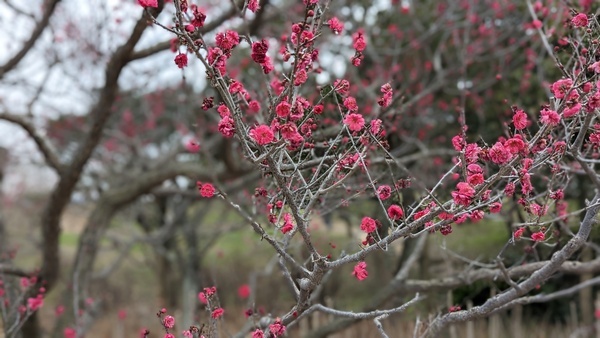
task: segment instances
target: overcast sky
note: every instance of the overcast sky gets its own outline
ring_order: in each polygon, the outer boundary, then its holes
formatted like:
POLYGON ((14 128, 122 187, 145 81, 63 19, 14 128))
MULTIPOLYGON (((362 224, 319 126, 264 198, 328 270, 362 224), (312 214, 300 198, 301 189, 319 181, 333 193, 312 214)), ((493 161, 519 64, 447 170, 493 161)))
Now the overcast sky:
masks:
MULTIPOLYGON (((93 92, 103 84, 104 66, 113 51, 126 39, 142 10, 135 0, 62 0, 53 16, 50 28, 46 30, 40 40, 22 62, 0 82, 0 110, 21 115, 31 112, 35 123, 42 132, 47 120, 63 114, 85 114, 94 101, 93 92), (41 84, 45 84, 34 104, 29 105, 41 84), (55 66, 51 68, 52 60, 58 60, 55 66), (95 51, 86 52, 86 46, 95 51)), ((55 182, 51 170, 38 170, 42 161, 34 145, 20 128, 0 120, 0 146, 11 149, 12 159, 4 184, 4 190, 14 191, 23 189, 48 190, 55 182)), ((177 84, 182 78, 182 73, 173 65, 173 53, 160 53, 154 56, 128 65, 121 76, 119 84, 122 89, 135 89, 150 92, 160 87, 177 84)), ((30 16, 16 14, 4 0, 0 5, 0 35, 0 65, 9 59, 21 47, 35 23, 30 16)), ((320 60, 325 69, 330 68, 337 78, 344 74, 347 61, 324 50, 320 53, 320 60)), ((205 72, 200 62, 192 61, 185 71, 186 81, 198 89, 206 85, 205 72)), ((146 30, 137 48, 142 48, 170 38, 171 34, 157 26, 146 30)), ((41 15, 41 0, 25 1, 10 0, 10 3, 24 13, 32 14, 37 20, 41 15)), ((366 22, 373 21, 377 11, 384 10, 390 6, 390 0, 378 0, 370 13, 346 9, 346 14, 360 17, 367 14, 366 22)), ((324 72, 318 78, 319 82, 331 82, 329 75, 324 72)), ((347 36, 340 39, 341 44, 351 46, 352 40, 347 36)), ((167 24, 171 13, 163 13, 160 18, 167 24)), ((210 11, 220 12, 224 7, 212 6, 210 11)), ((236 20, 232 20, 229 25, 237 24, 236 20)))

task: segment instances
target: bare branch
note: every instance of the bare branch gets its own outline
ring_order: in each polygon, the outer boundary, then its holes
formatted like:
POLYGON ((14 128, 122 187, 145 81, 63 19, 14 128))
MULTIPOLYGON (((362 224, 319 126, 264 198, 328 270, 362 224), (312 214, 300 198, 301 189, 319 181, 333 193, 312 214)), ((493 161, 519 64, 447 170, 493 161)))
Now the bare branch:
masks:
MULTIPOLYGON (((467 310, 449 313, 435 319, 427 330, 425 334, 429 336, 435 336, 445 327, 453 323, 466 321, 484 317, 488 315, 497 308, 505 305, 544 282, 553 274, 560 269, 564 262, 583 246, 589 235, 593 225, 597 223, 596 218, 600 210, 600 206, 594 205, 588 209, 583 220, 580 225, 578 233, 571 239, 567 243, 563 248, 553 254, 551 260, 545 262, 541 268, 533 272, 530 277, 518 284, 520 292, 517 288, 511 288, 487 300, 483 305, 467 310)), ((600 192, 597 192, 591 204, 595 204, 600 198, 600 192)))
POLYGON ((600 284, 600 277, 597 277, 590 279, 569 288, 547 294, 541 294, 533 296, 519 298, 503 306, 498 308, 491 313, 490 314, 498 313, 511 308, 517 305, 525 305, 535 303, 543 303, 552 301, 561 298, 571 296, 585 288, 593 286, 600 284))
POLYGON ((8 264, 0 263, 0 274, 13 275, 13 276, 22 277, 31 277, 36 275, 35 273, 31 271, 27 271, 23 269, 19 268, 13 266, 8 264))
MULTIPOLYGON (((169 49, 171 45, 171 40, 160 42, 150 47, 133 52, 128 58, 127 62, 145 58, 169 49)), ((227 11, 220 16, 216 18, 212 21, 206 23, 203 27, 199 28, 199 31, 202 35, 210 32, 217 28, 221 25, 226 21, 232 18, 237 14, 237 10, 233 7, 230 7, 227 11)))
POLYGON ((356 319, 369 319, 378 317, 383 316, 388 316, 392 314, 404 312, 409 307, 422 300, 426 297, 421 296, 417 293, 412 299, 398 307, 386 310, 375 310, 367 312, 361 312, 347 311, 339 310, 328 307, 321 304, 316 304, 312 306, 307 310, 293 322, 295 323, 304 317, 316 311, 342 317, 356 319))
POLYGON ((36 25, 31 34, 29 38, 24 44, 18 52, 2 66, 0 66, 0 80, 10 71, 18 65, 21 61, 29 52, 33 47, 49 24, 51 16, 52 16, 60 0, 49 0, 45 2, 44 11, 43 15, 41 19, 36 25))
POLYGON ((60 162, 51 146, 47 141, 36 129, 31 122, 20 116, 4 112, 0 112, 0 119, 16 124, 26 131, 33 140, 44 157, 46 164, 55 170, 60 177, 63 174, 64 168, 60 162))

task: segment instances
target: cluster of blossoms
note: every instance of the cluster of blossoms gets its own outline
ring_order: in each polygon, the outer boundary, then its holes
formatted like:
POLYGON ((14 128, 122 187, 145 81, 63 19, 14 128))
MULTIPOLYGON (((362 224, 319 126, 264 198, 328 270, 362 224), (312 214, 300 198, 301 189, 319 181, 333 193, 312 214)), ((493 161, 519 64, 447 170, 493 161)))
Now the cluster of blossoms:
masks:
MULTIPOLYGON (((286 332, 286 328, 282 323, 280 318, 277 318, 274 323, 270 324, 269 327, 269 333, 275 338, 284 336, 286 332)), ((256 330, 252 332, 252 338, 264 338, 268 336, 267 334, 266 336, 264 331, 259 329, 256 329, 256 330)))
POLYGON ((225 104, 220 104, 217 110, 222 118, 218 124, 218 129, 220 133, 224 136, 228 138, 232 137, 235 133, 235 125, 231 113, 229 109, 225 104))
MULTIPOLYGON (((595 83, 589 81, 577 86, 572 79, 564 78, 551 83, 550 89, 555 98, 558 109, 554 110, 548 105, 543 105, 540 110, 539 122, 541 126, 546 128, 547 134, 531 144, 527 143, 527 134, 522 132, 531 125, 528 115, 523 110, 513 107, 513 122, 515 133, 512 137, 502 137, 490 147, 482 148, 475 144, 468 144, 461 135, 455 136, 452 141, 455 150, 461 152, 467 162, 465 168, 466 180, 457 183, 456 188, 451 194, 456 206, 467 208, 475 206, 475 197, 479 195, 479 202, 486 202, 489 198, 491 190, 477 192, 477 187, 485 182, 484 170, 477 162, 481 161, 500 166, 505 166, 511 163, 516 166, 510 170, 515 173, 516 179, 512 179, 505 185, 504 192, 505 196, 513 196, 519 183, 522 197, 517 200, 527 213, 538 219, 547 214, 549 207, 546 202, 539 204, 533 196, 532 171, 535 159, 545 156, 560 161, 567 148, 567 143, 563 141, 553 141, 549 133, 560 129, 564 123, 577 123, 577 119, 571 119, 584 112, 591 113, 600 107, 600 80, 595 83), (515 163, 515 158, 520 160, 515 163)), ((545 197, 554 200, 556 214, 562 219, 566 218, 567 203, 563 200, 564 194, 562 189, 546 191, 545 197)), ((597 132, 600 126, 593 126, 588 139, 590 147, 598 147, 600 136, 597 132)), ((545 229, 532 233, 531 239, 537 242, 546 240, 545 229)), ((491 213, 499 212, 501 208, 501 200, 487 204, 491 213)), ((551 168, 552 175, 559 175, 562 169, 555 163, 551 168)), ((515 231, 514 238, 519 240, 526 228, 521 227, 515 231)), ((472 221, 483 216, 473 214, 482 210, 474 210, 469 215, 472 221)), ((584 25, 583 17, 580 16, 578 24, 584 25)), ((451 219, 459 223, 457 217, 444 219, 451 219)))
MULTIPOLYGON (((368 216, 366 216, 361 219, 360 229, 366 233, 366 239, 361 243, 364 245, 369 245, 375 243, 375 233, 381 226, 381 222, 368 216)), ((395 222, 403 220, 404 214, 402 207, 396 204, 391 204, 387 210, 387 215, 391 221, 395 222)), ((366 262, 360 262, 356 264, 352 273, 358 280, 363 280, 367 278, 368 274, 366 269, 367 265, 366 262)), ((392 194, 392 188, 388 185, 380 185, 376 190, 378 199, 379 198, 382 202, 390 198, 392 194)), ((397 183, 396 188, 400 189, 403 187, 397 183)))
MULTIPOLYGON (((172 332, 175 326, 175 318, 170 315, 165 315, 167 311, 163 307, 157 314, 161 324, 165 331, 166 332, 163 338, 175 338, 176 336, 172 332)), ((200 334, 200 329, 196 326, 192 326, 187 330, 182 331, 182 336, 186 338, 198 337, 198 334, 200 334)), ((149 337, 150 331, 146 329, 142 329, 140 333, 140 338, 144 338, 149 337)), ((205 338, 205 336, 201 335, 198 338, 205 338)))
POLYGON ((244 102, 247 102, 248 107, 248 111, 251 115, 260 112, 261 108, 260 102, 252 99, 251 95, 250 95, 241 82, 235 80, 231 80, 229 87, 229 93, 238 96, 244 100, 244 102))
POLYGON ((328 22, 329 27, 334 34, 339 34, 343 31, 344 25, 337 17, 332 17, 328 22))
POLYGON ((390 106, 392 102, 393 95, 393 91, 391 86, 388 82, 381 87, 381 90, 382 96, 378 101, 379 106, 385 108, 390 106))
MULTIPOLYGON (((531 234, 531 239, 536 242, 540 242, 545 240, 545 235, 544 230, 542 230, 531 234)), ((525 231, 526 227, 521 227, 516 230, 513 234, 514 239, 516 240, 520 239, 525 231)))
POLYGON ((357 263, 354 267, 352 274, 353 275, 360 281, 361 281, 367 278, 368 276, 367 266, 366 262, 362 261, 362 262, 357 263))
POLYGON ((362 30, 360 30, 353 34, 353 46, 355 50, 355 54, 352 58, 351 61, 354 66, 358 67, 361 63, 364 58, 363 52, 366 48, 366 39, 364 34, 362 30))
MULTIPOLYGON (((206 19, 206 15, 203 9, 198 6, 194 4, 190 5, 190 9, 192 13, 192 18, 190 22, 190 23, 195 29, 203 27, 206 19)), ((187 10, 185 5, 184 7, 185 2, 183 0, 181 4, 182 8, 182 11, 186 12, 187 10)))
POLYGON ((268 41, 264 39, 253 43, 252 42, 251 53, 251 57, 253 61, 259 64, 262 68, 264 73, 267 74, 271 72, 274 68, 274 67, 270 58, 267 54, 269 46, 268 41))
MULTIPOLYGON (((21 305, 17 308, 22 317, 29 311, 29 313, 36 311, 41 308, 44 304, 44 297, 46 290, 44 287, 40 287, 36 296, 27 298, 27 305, 21 305)), ((34 286, 37 282, 37 276, 33 276, 31 277, 22 277, 20 280, 20 286, 24 292, 29 288, 34 286)), ((1 306, 6 307, 11 306, 9 298, 4 298, 6 294, 4 287, 4 282, 0 277, 0 299, 3 301, 1 306)))
POLYGON ((284 223, 282 227, 281 226, 281 231, 284 235, 285 234, 293 230, 294 226, 291 214, 287 213, 284 213, 283 217, 284 223))
MULTIPOLYGON (((362 131, 366 123, 365 119, 362 114, 358 113, 358 106, 356 98, 352 96, 348 96, 350 87, 350 83, 346 80, 336 80, 334 83, 334 88, 337 93, 345 97, 342 103, 343 107, 347 112, 343 120, 344 125, 352 132, 355 133, 362 131)), ((385 107, 391 104, 393 93, 391 85, 388 83, 380 87, 383 95, 378 101, 380 105, 385 107)), ((371 132, 376 136, 382 136, 382 127, 381 129, 382 121, 379 119, 374 119, 370 121, 371 132)))
POLYGON ((232 30, 226 30, 228 31, 217 33, 215 39, 216 45, 225 53, 231 53, 231 50, 237 46, 240 42, 239 36, 237 32, 232 30))
MULTIPOLYGON (((267 209, 269 222, 276 225, 278 221, 278 217, 274 210, 280 210, 284 207, 283 201, 279 200, 272 204, 267 204, 267 209)), ((284 212, 282 218, 284 223, 279 227, 281 232, 284 234, 291 232, 295 227, 292 215, 288 212, 284 212)), ((256 193, 266 197, 266 190, 263 192, 258 192, 256 193)))
POLYGON ((593 132, 591 133, 589 137, 589 141, 592 146, 597 148, 600 147, 600 124, 595 124, 593 128, 593 132))
MULTIPOLYGON (((434 202, 424 203, 422 209, 414 214, 414 222, 438 209, 437 217, 440 221, 439 231, 445 236, 452 232, 452 224, 459 224, 470 220, 475 222, 484 218, 485 212, 498 213, 502 208, 502 199, 497 196, 491 197, 492 191, 484 188, 490 168, 505 168, 511 166, 503 193, 512 197, 520 186, 520 203, 526 212, 539 218, 547 214, 549 206, 534 200, 532 179, 535 155, 546 150, 554 152, 558 156, 564 153, 567 144, 543 137, 535 144, 528 144, 529 134, 524 131, 532 125, 527 113, 514 107, 512 119, 515 133, 496 139, 489 147, 467 142, 464 129, 462 134, 454 137, 452 143, 456 151, 460 152, 459 166, 462 173, 455 173, 454 178, 459 181, 450 195, 454 203, 449 212, 439 212, 440 206, 434 202)), ((314 48, 314 41, 319 32, 310 30, 318 26, 306 22, 314 15, 316 0, 304 0, 307 10, 306 21, 292 24, 290 36, 282 35, 279 54, 284 62, 293 62, 292 71, 280 80, 273 76, 271 87, 278 97, 269 108, 269 119, 257 119, 259 123, 249 129, 248 136, 258 147, 259 152, 276 148, 273 144, 286 143, 288 150, 311 149, 311 136, 317 128, 317 120, 325 108, 322 104, 314 105, 295 91, 297 87, 306 84, 318 58, 318 50, 314 48)), ((540 126, 550 131, 584 111, 591 112, 600 106, 600 81, 595 90, 590 82, 578 87, 571 78, 557 80, 550 88, 556 100, 562 103, 553 109, 551 105, 542 106, 539 113, 540 126), (590 93, 584 101, 582 93, 590 93)), ((382 121, 378 119, 367 121, 359 109, 356 97, 350 95, 350 83, 346 80, 336 80, 333 90, 343 98, 338 108, 342 111, 345 141, 358 139, 357 145, 369 146, 369 131, 376 136, 383 135, 382 121)), ((240 42, 238 32, 227 30, 216 35, 214 47, 203 46, 208 50, 207 60, 223 77, 226 73, 226 62, 240 42)), ((247 116, 238 116, 240 110, 222 103, 217 109, 221 118, 217 128, 224 137, 233 137, 236 131, 245 132, 249 128, 235 123, 244 123, 247 116)), ((291 213, 281 213, 285 203, 280 200, 268 206, 269 220, 284 234, 292 232, 295 227, 291 213)), ((241 82, 227 78, 229 94, 248 108, 249 116, 261 112, 260 102, 253 100, 241 82)), ((269 54, 269 40, 263 39, 251 44, 251 58, 267 75, 275 70, 269 54)), ((359 165, 366 171, 369 159, 357 151, 343 154, 335 165, 342 175, 359 165)), ((382 223, 370 217, 363 217, 359 228, 367 235, 363 245, 373 244, 382 223)), ((359 30, 352 36, 355 53, 351 60, 354 67, 361 64, 367 44, 364 32, 359 30)), ((210 305, 217 289, 207 288, 197 296, 209 309, 214 320, 224 315, 222 307, 210 305)), ((286 329, 279 318, 270 327, 267 333, 257 328, 252 334, 253 338, 285 335, 286 329)), ((380 87, 381 95, 377 100, 379 106, 387 109, 393 102, 393 87, 387 83, 380 87)), ((402 206, 387 202, 387 217, 394 223, 406 221, 402 206)), ((548 193, 549 198, 555 200, 557 213, 563 216, 566 212, 562 188, 548 193)), ((206 15, 194 6, 193 19, 185 29, 190 32, 203 25, 206 15)), ((352 273, 359 281, 368 278, 367 263, 362 261, 355 265, 352 273)), ((389 200, 393 192, 389 185, 381 185, 375 190, 380 202, 389 200)), ((345 24, 334 16, 327 23, 333 34, 342 34, 345 24)), ((196 182, 202 197, 211 197, 216 193, 212 184, 196 182)), ((589 25, 588 17, 581 13, 572 18, 571 23, 574 27, 585 27, 589 25)), ((600 147, 600 125, 596 125, 589 137, 590 144, 600 147)), ((179 53, 174 59, 179 69, 188 65, 187 54, 179 53)), ((530 234, 534 242, 546 241, 545 229, 530 234)), ((174 318, 166 315, 161 321, 166 330, 174 328, 174 318)), ((253 13, 259 9, 258 0, 249 0, 246 7, 253 13)), ((137 0, 143 7, 156 7, 156 0, 137 0)), ((588 67, 591 72, 600 73, 600 60, 588 67)), ((213 99, 203 101, 202 109, 207 110, 213 107, 213 99)), ((515 240, 522 237, 526 227, 520 227, 514 233, 515 240)), ((200 150, 197 144, 189 144, 185 146, 191 153, 200 150)), ((543 25, 541 20, 533 20, 531 28, 540 29, 543 25)), ((267 197, 266 189, 257 190, 256 196, 267 197)), ((433 231, 434 220, 430 220, 424 224, 433 231)), ((459 311, 460 307, 451 307, 450 311, 459 311)), ((242 141, 248 140, 247 135, 241 135, 242 141)), ((536 3, 536 11, 543 9, 536 3)))
MULTIPOLYGON (((185 29, 188 33, 192 33, 198 28, 203 27, 206 19, 206 15, 202 9, 196 5, 193 5, 189 7, 192 13, 191 19, 189 24, 185 25, 185 29)), ((178 68, 182 69, 188 65, 188 58, 187 54, 179 52, 175 57, 174 61, 178 68)), ((157 7, 157 0, 137 0, 144 7, 157 7)), ((181 1, 181 9, 184 13, 188 11, 188 6, 186 1, 181 1)), ((176 51, 177 38, 171 41, 171 50, 176 51)), ((216 36, 219 38, 219 35, 216 36)))

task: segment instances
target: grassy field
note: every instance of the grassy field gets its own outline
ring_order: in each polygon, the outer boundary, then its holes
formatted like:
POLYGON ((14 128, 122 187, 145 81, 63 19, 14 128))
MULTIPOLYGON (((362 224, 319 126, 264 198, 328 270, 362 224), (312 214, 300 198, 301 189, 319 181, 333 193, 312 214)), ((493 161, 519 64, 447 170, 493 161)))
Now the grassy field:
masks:
MULTIPOLYGON (((204 279, 218 285, 220 297, 226 313, 223 323, 224 332, 233 332, 245 322, 243 312, 249 305, 237 296, 237 287, 249 282, 254 271, 261 270, 265 273, 258 278, 258 285, 254 297, 256 304, 267 312, 280 313, 288 309, 292 301, 279 276, 278 268, 273 262, 273 251, 247 226, 241 230, 224 234, 202 259, 204 279), (271 272, 263 270, 271 263, 271 272)), ((97 287, 94 297, 103 303, 104 313, 91 328, 88 337, 134 337, 140 328, 147 327, 153 332, 161 332, 155 314, 162 306, 157 283, 156 253, 152 246, 145 244, 136 244, 118 269, 97 287), (119 313, 126 314, 125 319, 119 319, 119 313)), ((443 236, 438 233, 429 236, 427 253, 434 272, 451 273, 452 260, 471 259, 488 262, 494 258, 508 239, 509 233, 504 223, 487 219, 475 224, 456 225, 451 236, 443 236)), ((390 275, 390 262, 394 262, 402 246, 397 244, 389 252, 370 259, 370 279, 360 283, 351 277, 351 267, 345 267, 336 273, 339 277, 335 282, 337 306, 345 310, 359 310, 390 275)), ((56 319, 55 308, 61 304, 63 294, 69 291, 68 278, 80 236, 89 208, 71 206, 65 215, 66 223, 60 238, 62 261, 62 282, 47 295, 45 307, 41 310, 43 326, 50 331, 56 319)), ((22 266, 32 268, 39 264, 39 232, 31 215, 35 215, 41 204, 29 202, 17 205, 6 212, 11 245, 19 250, 15 262, 22 266)), ((556 325, 546 322, 542 325, 531 325, 526 322, 520 327, 521 333, 503 330, 493 336, 489 333, 497 328, 509 328, 513 320, 505 314, 490 321, 484 320, 468 325, 459 325, 448 333, 448 337, 557 337, 566 337, 568 332, 576 330, 578 326, 556 325)), ((359 246, 361 238, 347 236, 346 225, 336 220, 332 229, 327 229, 320 219, 315 219, 311 232, 318 250, 337 256, 344 250, 356 250, 359 246)), ((391 337, 406 337, 412 334, 418 307, 401 316, 393 316, 383 322, 391 337)), ((126 217, 120 216, 115 219, 109 232, 111 236, 140 236, 144 234, 126 217)), ((202 226, 206 228, 232 225, 241 220, 217 208, 204 218, 202 226)), ((378 337, 372 322, 365 322, 333 337, 378 337)), ((119 254, 109 240, 103 240, 97 267, 97 271, 114 261, 119 254)), ((315 321, 324 324, 330 318, 318 315, 315 321)), ((289 332, 292 337, 300 336, 299 330, 289 332)), ((291 249, 292 254, 302 255, 301 250, 291 249)), ((178 245, 184 245, 181 237, 178 245)), ((182 315, 175 310, 175 316, 182 315)), ((173 285, 176 290, 181 285, 173 285)))

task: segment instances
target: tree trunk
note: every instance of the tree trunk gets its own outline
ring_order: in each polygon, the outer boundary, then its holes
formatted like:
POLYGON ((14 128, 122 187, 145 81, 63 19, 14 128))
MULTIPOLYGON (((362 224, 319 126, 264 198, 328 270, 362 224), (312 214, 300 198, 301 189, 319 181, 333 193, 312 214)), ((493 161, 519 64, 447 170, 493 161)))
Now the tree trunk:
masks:
POLYGON ((29 317, 28 318, 21 329, 21 337, 27 338, 31 337, 32 338, 39 337, 43 336, 42 335, 41 329, 39 325, 38 315, 39 311, 36 311, 29 317))

